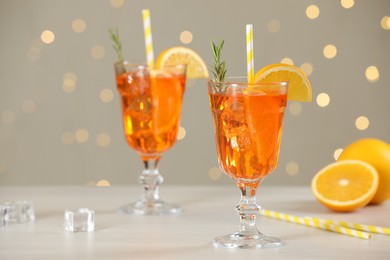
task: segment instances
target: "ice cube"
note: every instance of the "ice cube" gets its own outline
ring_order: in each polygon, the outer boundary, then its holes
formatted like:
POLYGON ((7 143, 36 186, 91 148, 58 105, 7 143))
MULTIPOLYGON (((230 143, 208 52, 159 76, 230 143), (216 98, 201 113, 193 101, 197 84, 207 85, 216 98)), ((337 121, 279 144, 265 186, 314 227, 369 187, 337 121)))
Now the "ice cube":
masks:
POLYGON ((87 232, 94 231, 95 226, 94 219, 94 211, 87 208, 81 208, 75 211, 66 210, 64 214, 64 228, 66 231, 73 232, 87 232))
POLYGON ((227 138, 232 138, 239 135, 246 130, 245 121, 245 116, 244 105, 241 103, 233 103, 231 104, 225 104, 225 107, 221 115, 221 119, 223 126, 224 133, 227 138))
POLYGON ((130 115, 131 118, 135 118, 140 121, 146 124, 151 120, 152 116, 152 101, 150 97, 145 95, 141 95, 133 98, 128 106, 126 110, 126 113, 130 115))
POLYGON ((249 133, 247 129, 244 129, 240 134, 231 138, 230 142, 232 149, 237 150, 235 151, 241 152, 246 150, 250 147, 251 143, 250 137, 249 133))
POLYGON ((125 89, 124 87, 125 92, 134 95, 140 95, 145 93, 150 92, 151 83, 150 79, 150 75, 149 72, 145 69, 140 69, 133 72, 129 72, 127 75, 125 83, 125 89))
POLYGON ((35 217, 33 203, 30 201, 18 201, 14 202, 8 202, 3 205, 0 205, 0 226, 2 225, 6 225, 10 223, 25 223, 36 220, 35 219, 35 217))

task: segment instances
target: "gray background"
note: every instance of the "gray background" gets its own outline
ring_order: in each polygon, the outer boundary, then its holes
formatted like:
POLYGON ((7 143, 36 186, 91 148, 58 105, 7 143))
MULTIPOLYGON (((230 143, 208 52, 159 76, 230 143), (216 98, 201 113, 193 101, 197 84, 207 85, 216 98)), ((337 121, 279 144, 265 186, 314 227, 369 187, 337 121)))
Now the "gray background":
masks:
MULTIPOLYGON (((145 59, 145 52, 141 9, 150 8, 155 56, 166 48, 174 46, 186 46, 198 52, 209 66, 212 61, 209 39, 225 40, 224 56, 230 76, 245 75, 245 24, 252 23, 254 27, 254 50, 256 71, 268 63, 277 63, 287 56, 299 67, 304 63, 311 63, 313 70, 309 76, 313 89, 313 103, 290 103, 286 114, 278 169, 264 181, 269 184, 307 185, 318 170, 334 160, 334 151, 359 138, 374 137, 390 142, 389 119, 390 99, 390 31, 381 27, 381 18, 390 15, 390 0, 356 0, 352 9, 343 8, 339 0, 325 1, 303 0, 291 1, 283 0, 245 1, 205 0, 125 1, 119 8, 114 5, 122 1, 97 0, 68 1, 48 0, 0 0, 0 185, 95 185, 102 180, 107 180, 111 185, 136 184, 142 166, 138 157, 127 145, 123 136, 120 106, 114 80, 113 63, 116 59, 107 30, 117 27, 122 38, 125 58, 139 62, 145 59), (72 93, 63 90, 65 73, 73 73, 77 78, 72 93), (366 79, 365 70, 373 64, 380 72, 380 79, 372 83, 366 79), (322 51, 328 43, 337 47, 337 55, 332 59, 325 58, 322 51), (39 38, 44 29, 55 33, 55 40, 50 44, 44 44, 39 38), (305 8, 313 4, 319 7, 320 13, 317 19, 308 19, 305 8), (368 117, 370 124, 366 130, 356 129, 355 120, 360 116, 368 117), (315 100, 322 91, 330 96, 330 104, 321 108, 315 100), (89 135, 85 143, 71 138, 79 129, 86 129, 89 135), (74 19, 83 19, 87 27, 80 34, 72 29, 74 19), (187 30, 193 33, 193 41, 186 45, 180 41, 180 33, 187 30), (101 133, 110 137, 109 145, 101 147, 96 140, 101 133), (103 102, 99 96, 102 90, 115 95, 110 102, 103 102), (71 139, 62 140, 65 132, 71 139), (296 168, 289 169, 292 161, 296 168), (98 45, 98 54, 93 54, 98 45)), ((181 124, 186 130, 186 136, 161 159, 160 168, 167 184, 232 184, 227 176, 209 175, 210 169, 217 166, 212 124, 208 104, 206 80, 190 80, 186 91, 181 124)))

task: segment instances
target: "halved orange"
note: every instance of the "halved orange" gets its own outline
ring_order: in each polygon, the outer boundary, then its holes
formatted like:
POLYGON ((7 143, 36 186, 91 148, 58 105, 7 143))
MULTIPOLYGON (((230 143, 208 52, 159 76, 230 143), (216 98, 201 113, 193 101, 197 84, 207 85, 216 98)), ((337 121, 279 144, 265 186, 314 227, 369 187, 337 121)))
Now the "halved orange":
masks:
POLYGON ((348 212, 356 210, 368 204, 374 196, 378 188, 379 178, 377 172, 373 166, 365 162, 357 160, 344 160, 346 161, 333 162, 322 169, 313 177, 311 184, 311 188, 314 195, 323 205, 335 211, 342 212, 348 212))
POLYGON ((312 90, 311 85, 309 80, 303 71, 299 68, 292 65, 286 64, 271 64, 264 67, 257 72, 253 78, 252 83, 263 82, 278 82, 285 81, 289 82, 288 91, 288 100, 302 101, 307 102, 311 102, 312 98, 312 90))
POLYGON ((187 66, 187 78, 208 78, 209 75, 207 67, 205 63, 201 57, 193 50, 189 48, 183 47, 172 47, 167 49, 160 53, 157 60, 156 65, 159 66, 169 65, 186 64, 187 66))

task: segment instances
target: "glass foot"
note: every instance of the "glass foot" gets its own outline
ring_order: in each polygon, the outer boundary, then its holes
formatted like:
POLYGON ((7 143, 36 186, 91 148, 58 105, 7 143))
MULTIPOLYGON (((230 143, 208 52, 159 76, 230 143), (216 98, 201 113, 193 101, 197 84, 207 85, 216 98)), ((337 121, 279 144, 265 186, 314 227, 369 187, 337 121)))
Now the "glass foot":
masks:
POLYGON ((180 213, 182 210, 181 208, 175 205, 168 204, 162 201, 158 201, 148 202, 140 200, 138 202, 126 204, 121 206, 118 210, 121 213, 127 214, 144 215, 172 215, 180 213))
POLYGON ((279 238, 273 237, 269 237, 261 234, 250 236, 246 236, 238 232, 228 235, 221 236, 214 239, 213 244, 218 247, 229 248, 274 248, 282 246, 283 244, 279 238))

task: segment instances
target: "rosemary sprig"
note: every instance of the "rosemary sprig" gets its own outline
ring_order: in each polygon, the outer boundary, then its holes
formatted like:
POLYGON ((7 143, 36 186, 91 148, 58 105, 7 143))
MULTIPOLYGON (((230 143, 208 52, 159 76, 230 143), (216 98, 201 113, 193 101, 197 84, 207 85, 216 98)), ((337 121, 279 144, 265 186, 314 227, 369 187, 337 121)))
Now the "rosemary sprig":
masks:
POLYGON ((223 82, 225 79, 227 70, 225 61, 221 61, 221 52, 224 45, 224 40, 222 40, 217 46, 213 40, 211 40, 211 44, 213 55, 214 64, 211 71, 214 76, 214 81, 217 82, 223 82))
POLYGON ((119 29, 115 29, 115 31, 112 29, 109 30, 109 31, 111 38, 113 42, 113 45, 112 45, 116 52, 118 57, 119 62, 123 62, 124 61, 122 51, 122 46, 119 35, 118 30, 119 29))

